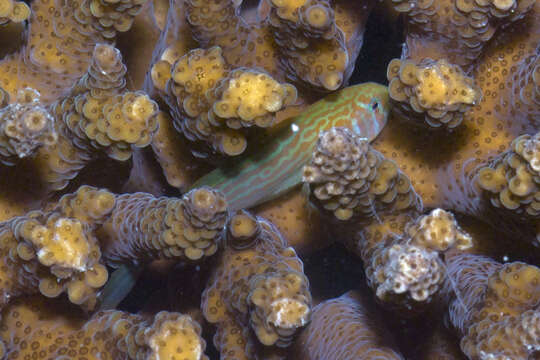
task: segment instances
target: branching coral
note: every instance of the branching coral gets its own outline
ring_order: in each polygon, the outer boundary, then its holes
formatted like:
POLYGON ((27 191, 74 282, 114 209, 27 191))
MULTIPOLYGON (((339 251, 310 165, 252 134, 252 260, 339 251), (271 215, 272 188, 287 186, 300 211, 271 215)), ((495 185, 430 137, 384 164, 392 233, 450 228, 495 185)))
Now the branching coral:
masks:
POLYGON ((396 10, 407 14, 407 37, 401 60, 395 59, 388 66, 388 79, 390 83, 390 93, 400 117, 423 125, 425 121, 432 129, 441 127, 453 129, 463 121, 463 114, 479 101, 482 93, 471 77, 467 76, 482 53, 485 45, 493 36, 497 29, 501 29, 513 22, 522 18, 532 9, 535 2, 531 0, 499 1, 455 0, 431 1, 400 0, 394 1, 396 10))
POLYGON ((531 229, 531 222, 540 222, 540 132, 535 135, 523 135, 515 139, 511 145, 511 149, 498 157, 488 165, 480 168, 477 172, 475 182, 489 202, 490 206, 500 213, 500 218, 504 217, 506 222, 510 218, 521 224, 525 224, 531 231, 536 232, 535 228, 531 229))
POLYGON ((431 57, 437 60, 444 58, 448 59, 450 63, 462 66, 468 66, 479 57, 485 44, 492 38, 496 30, 524 17, 534 4, 534 0, 510 0, 506 1, 490 0, 486 1, 476 0, 444 0, 440 1, 424 0, 397 0, 393 2, 397 11, 405 13, 408 24, 405 54, 415 60, 431 57))
MULTIPOLYGON (((313 0, 296 2, 278 1, 263 1, 258 10, 258 24, 245 20, 241 15, 240 3, 228 0, 221 0, 212 4, 196 1, 174 2, 174 11, 169 11, 168 24, 154 53, 154 64, 147 83, 147 91, 158 90, 171 108, 176 128, 190 140, 197 142, 192 146, 195 156, 213 158, 217 155, 235 156, 244 152, 249 141, 256 134, 249 130, 255 127, 267 128, 280 121, 280 112, 295 102, 297 96, 295 88, 283 81, 293 81, 315 89, 334 90, 345 84, 350 76, 363 39, 363 29, 372 5, 371 1, 354 4, 339 0, 331 6, 327 0, 313 0), (186 54, 190 46, 178 33, 185 33, 188 25, 201 46, 206 49, 196 49, 186 54), (238 104, 238 99, 243 99, 247 104, 238 104), (349 11, 356 11, 356 16, 350 16, 349 11), (249 105, 245 94, 250 94, 249 105), (241 87, 233 91, 239 83, 241 87)), ((306 97, 311 95, 306 90, 306 97)))
MULTIPOLYGON (((0 109, 0 161, 6 165, 13 165, 21 158, 33 155, 37 148, 44 145, 51 146, 55 144, 57 140, 57 134, 54 128, 53 118, 49 111, 39 102, 39 93, 32 89, 21 89, 17 95, 16 102, 0 109)), ((7 93, 3 93, 6 98, 8 97, 7 93)))
MULTIPOLYGON (((385 87, 370 83, 332 92, 348 83, 362 40, 364 24, 374 1, 324 0, 267 0, 251 2, 224 0, 156 0, 144 15, 153 39, 162 30, 148 69, 149 39, 136 33, 119 39, 118 46, 125 58, 145 52, 144 61, 124 61, 114 46, 116 33, 128 30, 145 0, 33 0, 25 34, 26 42, 18 52, 16 40, 0 51, 0 157, 10 167, 0 165, 0 219, 0 289, 5 317, 0 329, 8 359, 42 357, 63 360, 68 358, 203 359, 204 345, 199 327, 178 314, 159 314, 153 326, 149 317, 117 312, 99 312, 88 322, 66 300, 91 310, 99 293, 99 306, 110 307, 106 293, 130 282, 129 271, 144 272, 123 307, 147 310, 140 298, 168 293, 173 304, 184 291, 198 303, 203 286, 202 313, 217 329, 213 340, 222 359, 401 357, 380 325, 382 321, 364 299, 350 293, 312 310, 312 302, 323 301, 364 282, 363 277, 334 276, 330 284, 322 284, 316 273, 327 271, 329 261, 356 266, 358 259, 345 253, 339 244, 316 256, 324 265, 314 270, 314 257, 305 254, 306 274, 296 251, 318 248, 338 239, 364 260, 367 281, 380 303, 408 318, 426 309, 438 323, 442 310, 441 291, 450 292, 450 322, 458 328, 463 352, 471 359, 516 359, 536 356, 539 351, 538 285, 540 270, 524 263, 503 264, 457 253, 463 250, 532 262, 538 257, 528 247, 539 235, 538 203, 539 45, 540 3, 530 0, 390 0, 406 21, 406 42, 401 59, 389 62, 390 98, 385 87), (458 226, 456 218, 489 223, 492 229, 481 234, 482 245, 470 250, 472 238, 458 226), (105 164, 106 157, 123 161, 123 170, 131 167, 143 182, 105 164), (103 185, 118 194, 85 186, 59 199, 56 190, 69 192, 86 183, 103 185), (219 161, 220 167, 195 183, 196 173, 219 161), (153 282, 167 273, 163 261, 172 266, 177 277, 153 282), (275 224, 240 209, 253 206, 275 224), (70 310, 70 315, 52 313, 56 303, 70 310), (121 267, 103 289, 109 276, 106 266, 121 267), (199 282, 196 292, 183 288, 186 282, 199 282), (136 90, 144 73, 146 94, 136 90), (20 299, 25 294, 40 295, 41 300, 20 299), (300 330, 308 325, 295 346, 291 346, 300 330), (305 165, 303 190, 297 188, 305 165), (151 144, 157 160, 143 148, 151 144), (46 303, 50 313, 34 311, 46 303), (425 131, 425 125, 449 131, 425 131), (332 93, 317 102, 322 91, 332 93), (180 270, 192 269, 194 278, 180 270), (307 109, 292 119, 289 114, 307 109)), ((426 337, 426 352, 415 352, 417 343, 399 343, 405 357, 434 359, 451 345, 426 337)), ((7 20, 14 0, 0 0, 0 24, 7 20)), ((422 316, 399 322, 415 332, 421 328, 422 316)), ((381 42, 380 49, 398 46, 381 42)))
POLYGON ((152 78, 154 86, 161 91, 173 114, 175 127, 191 141, 203 147, 193 154, 204 157, 214 153, 230 156, 238 155, 244 152, 247 145, 246 130, 252 127, 267 128, 275 123, 275 113, 296 101, 296 90, 291 84, 281 84, 262 71, 243 68, 231 69, 223 57, 221 48, 213 47, 207 50, 196 49, 177 59, 171 59, 170 52, 165 51, 158 62, 152 68, 152 78))
MULTIPOLYGON (((500 34, 495 41, 488 43, 483 49, 483 55, 469 72, 482 94, 481 100, 466 112, 462 124, 450 135, 437 132, 428 132, 399 123, 400 114, 395 113, 379 136, 372 144, 373 148, 395 162, 404 173, 408 175, 415 190, 421 197, 425 206, 432 208, 438 207, 473 216, 482 218, 512 236, 523 234, 523 230, 529 228, 528 234, 520 237, 527 242, 534 242, 534 235, 530 229, 530 223, 524 227, 522 222, 507 223, 509 219, 499 218, 490 220, 479 201, 479 193, 474 189, 473 180, 477 170, 482 164, 486 165, 509 148, 513 138, 525 134, 533 134, 537 132, 537 118, 534 114, 535 109, 534 100, 536 95, 529 84, 534 84, 535 59, 537 55, 538 43, 540 4, 535 2, 531 10, 527 12, 523 18, 508 26, 505 32, 500 34), (520 93, 521 87, 530 89, 520 93), (533 106, 524 106, 526 102, 533 106)), ((400 75, 397 67, 389 72, 400 75)))
POLYGON ((377 315, 377 310, 368 300, 365 296, 355 291, 350 291, 338 298, 325 301, 314 308, 311 322, 301 334, 295 345, 295 359, 303 360, 320 359, 350 360, 355 359, 365 359, 398 360, 404 358, 396 349, 388 330, 381 326, 381 317, 377 315))
POLYGON ((462 333, 461 348, 470 359, 525 359, 540 351, 540 315, 538 308, 540 301, 540 268, 520 262, 507 263, 503 265, 485 257, 470 255, 456 255, 448 260, 449 275, 456 287, 450 301, 449 316, 452 324, 462 333))
POLYGON ((423 215, 413 220, 411 215, 404 213, 400 215, 390 215, 383 217, 381 223, 375 222, 363 228, 354 238, 349 240, 349 247, 361 256, 364 261, 366 274, 369 286, 374 290, 378 299, 391 307, 408 311, 414 314, 424 310, 428 304, 439 298, 445 279, 445 268, 439 256, 453 248, 463 250, 472 246, 472 238, 460 228, 452 214, 441 209, 436 209, 427 215, 423 215))
POLYGON ((268 2, 271 10, 268 19, 268 23, 274 34, 275 41, 282 53, 281 65, 291 76, 296 82, 301 81, 328 90, 334 90, 340 87, 351 73, 353 67, 345 43, 345 36, 336 24, 334 13, 329 1, 325 0, 285 1, 281 0, 273 0, 268 2))
POLYGON ((116 266, 121 263, 139 263, 162 258, 190 261, 196 261, 213 255, 221 244, 228 213, 227 204, 222 194, 209 188, 199 188, 191 191, 179 199, 162 197, 156 198, 146 193, 124 194, 116 196, 116 204, 110 216, 101 228, 100 233, 104 256, 108 262, 116 266))
MULTIPOLYGON (((334 90, 346 83, 357 55, 350 43, 361 42, 363 31, 356 31, 356 27, 362 29, 372 3, 367 1, 359 17, 352 19, 355 23, 341 29, 335 24, 344 17, 334 15, 334 10, 327 0, 288 1, 270 1, 265 4, 267 11, 263 12, 263 20, 258 24, 249 24, 240 15, 237 1, 223 0, 211 5, 204 2, 187 1, 187 18, 197 40, 204 46, 216 45, 223 48, 226 61, 234 66, 259 67, 263 68, 275 77, 282 78, 286 75, 294 80, 303 82, 312 87, 323 90, 334 90)), ((348 8, 341 1, 334 8, 348 8)))
POLYGON ((395 163, 386 159, 379 153, 371 149, 367 139, 354 134, 346 128, 333 128, 320 134, 311 162, 303 168, 303 181, 309 185, 312 202, 325 213, 330 213, 338 220, 347 220, 372 217, 383 211, 399 211, 411 208, 421 208, 421 203, 410 183, 409 179, 400 171, 395 163))
POLYGON ((104 285, 108 277, 108 272, 102 262, 100 247, 93 231, 97 225, 110 213, 114 204, 114 196, 108 192, 85 186, 75 193, 64 196, 51 212, 33 211, 24 216, 17 217, 0 224, 2 256, 1 292, 2 306, 11 298, 25 294, 40 293, 48 297, 56 297, 66 291, 71 302, 83 305, 87 308, 93 308, 96 301, 97 290, 104 285))
POLYGON ((393 111, 397 112, 399 117, 411 120, 416 124, 422 125, 426 124, 433 128, 441 127, 451 129, 461 124, 463 120, 463 114, 479 101, 481 97, 481 91, 474 83, 473 79, 464 73, 459 66, 450 64, 444 59, 436 61, 429 59, 424 59, 417 64, 410 60, 403 60, 393 59, 388 66, 389 93, 395 104, 393 111))
POLYGON ((241 211, 232 216, 228 224, 228 235, 226 248, 203 295, 202 307, 205 318, 218 326, 218 331, 214 339, 214 343, 222 355, 222 359, 250 359, 261 351, 257 343, 268 346, 275 345, 272 350, 279 359, 279 348, 289 346, 296 332, 309 322, 311 311, 311 296, 309 290, 309 283, 303 272, 303 265, 293 249, 287 246, 286 242, 272 224, 261 218, 257 218, 245 211, 241 211), (255 340, 249 332, 250 327, 255 332, 255 340))
POLYGON ((171 359, 208 360, 205 353, 206 342, 201 336, 201 327, 188 316, 164 311, 158 313, 151 319, 146 319, 141 316, 120 311, 112 311, 98 312, 85 322, 82 317, 75 315, 60 304, 36 298, 27 298, 6 308, 0 330, 0 335, 6 340, 5 349, 5 359, 16 359, 37 357, 51 359, 141 359, 148 360, 171 359))
POLYGON ((127 160, 131 155, 133 147, 143 147, 149 145, 157 128, 157 104, 142 92, 125 91, 126 80, 125 75, 126 70, 119 51, 112 46, 100 44, 94 48, 92 60, 87 72, 73 87, 68 95, 52 105, 52 110, 56 119, 55 126, 60 136, 56 144, 40 148, 36 157, 36 166, 41 170, 43 179, 54 191, 64 188, 97 153, 103 152, 115 160, 127 160))
POLYGON ((104 0, 82 1, 45 0, 32 3, 27 42, 22 50, 6 57, 0 63, 0 84, 14 99, 19 89, 28 88, 37 89, 45 103, 50 103, 66 93, 77 79, 82 76, 90 64, 95 45, 99 43, 112 43, 117 32, 127 31, 131 26, 134 17, 146 0, 119 1, 104 0))

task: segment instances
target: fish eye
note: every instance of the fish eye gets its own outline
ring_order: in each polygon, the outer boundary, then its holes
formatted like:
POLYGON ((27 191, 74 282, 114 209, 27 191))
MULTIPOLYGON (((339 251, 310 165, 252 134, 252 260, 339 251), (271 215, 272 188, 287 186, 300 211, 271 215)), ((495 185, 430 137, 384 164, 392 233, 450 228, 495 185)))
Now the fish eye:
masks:
POLYGON ((373 100, 375 101, 372 101, 371 108, 372 111, 376 111, 378 108, 379 104, 377 100, 373 100))

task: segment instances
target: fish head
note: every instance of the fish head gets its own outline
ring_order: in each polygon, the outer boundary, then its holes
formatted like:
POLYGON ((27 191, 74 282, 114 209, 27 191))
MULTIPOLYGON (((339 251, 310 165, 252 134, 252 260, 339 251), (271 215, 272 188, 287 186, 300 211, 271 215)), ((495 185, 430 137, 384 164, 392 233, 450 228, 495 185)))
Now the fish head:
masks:
POLYGON ((383 85, 375 83, 365 83, 354 86, 355 93, 353 105, 353 115, 351 119, 352 122, 351 127, 354 132, 371 140, 375 138, 382 130, 386 124, 390 111, 390 100, 387 87, 383 85))

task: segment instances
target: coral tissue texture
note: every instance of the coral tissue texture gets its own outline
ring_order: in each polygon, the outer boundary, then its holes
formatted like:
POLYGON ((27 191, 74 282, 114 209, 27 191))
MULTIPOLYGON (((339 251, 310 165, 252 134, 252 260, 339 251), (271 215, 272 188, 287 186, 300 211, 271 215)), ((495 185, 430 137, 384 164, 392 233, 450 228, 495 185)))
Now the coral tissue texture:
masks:
POLYGON ((540 0, 0 0, 0 359, 11 360, 374 360, 378 359, 451 360, 540 360, 540 0))

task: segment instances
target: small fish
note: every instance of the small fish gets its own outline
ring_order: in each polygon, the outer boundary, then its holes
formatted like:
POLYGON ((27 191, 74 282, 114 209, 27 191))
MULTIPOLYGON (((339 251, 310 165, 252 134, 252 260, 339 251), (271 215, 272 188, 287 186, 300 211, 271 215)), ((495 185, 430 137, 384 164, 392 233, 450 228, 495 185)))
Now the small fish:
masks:
POLYGON ((252 207, 280 196, 302 182, 302 168, 311 158, 321 131, 326 131, 333 127, 346 127, 371 141, 379 134, 386 124, 390 107, 388 91, 385 86, 374 83, 365 83, 345 88, 331 94, 309 106, 305 111, 291 120, 290 125, 276 134, 272 140, 255 153, 239 159, 230 167, 217 169, 199 179, 192 187, 209 186, 221 190, 225 195, 232 210, 252 207))

